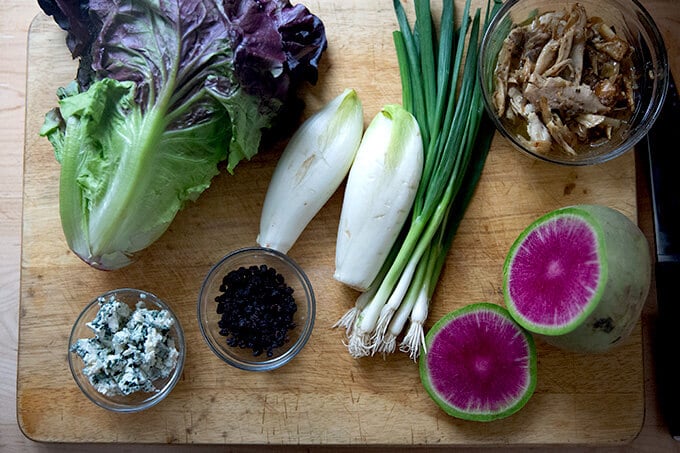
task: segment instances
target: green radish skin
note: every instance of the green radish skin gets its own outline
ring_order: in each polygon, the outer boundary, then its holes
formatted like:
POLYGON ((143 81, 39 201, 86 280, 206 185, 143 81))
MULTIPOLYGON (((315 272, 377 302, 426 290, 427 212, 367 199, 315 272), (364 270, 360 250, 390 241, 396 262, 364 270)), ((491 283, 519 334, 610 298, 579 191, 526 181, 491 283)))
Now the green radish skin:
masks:
MULTIPOLYGON (((617 210, 602 205, 575 205, 553 211, 539 218, 521 233, 510 249, 503 266, 503 290, 506 307, 515 320, 526 329, 541 336, 547 343, 566 350, 587 353, 605 352, 624 341, 631 333, 638 321, 651 284, 651 260, 647 238, 634 223, 617 210), (528 235, 545 224, 560 218, 576 218, 590 227, 596 242, 596 252, 600 273, 590 299, 569 321, 561 324, 539 324, 527 319, 526 312, 522 312, 521 301, 514 300, 511 294, 514 260, 528 235)), ((536 270, 535 285, 545 284, 541 268, 536 270)))
POLYGON ((537 380, 537 356, 535 344, 531 335, 513 320, 505 308, 491 303, 482 302, 469 305, 449 313, 437 321, 425 336, 426 352, 420 355, 419 368, 421 381, 428 394, 439 407, 450 416, 470 421, 487 422, 508 417, 523 408, 534 393, 537 380))

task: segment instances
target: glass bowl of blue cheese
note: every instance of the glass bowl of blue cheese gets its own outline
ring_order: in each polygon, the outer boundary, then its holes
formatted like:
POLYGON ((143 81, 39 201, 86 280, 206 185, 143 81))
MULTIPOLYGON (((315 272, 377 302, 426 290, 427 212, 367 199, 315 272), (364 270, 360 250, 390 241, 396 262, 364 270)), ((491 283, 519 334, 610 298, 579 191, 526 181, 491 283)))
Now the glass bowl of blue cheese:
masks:
POLYGON ((181 375, 185 358, 185 342, 182 328, 177 318, 166 303, 152 293, 132 288, 122 288, 107 292, 97 297, 86 306, 74 323, 69 340, 68 361, 75 381, 86 397, 99 406, 115 412, 137 412, 154 406, 166 397, 175 386, 181 375))

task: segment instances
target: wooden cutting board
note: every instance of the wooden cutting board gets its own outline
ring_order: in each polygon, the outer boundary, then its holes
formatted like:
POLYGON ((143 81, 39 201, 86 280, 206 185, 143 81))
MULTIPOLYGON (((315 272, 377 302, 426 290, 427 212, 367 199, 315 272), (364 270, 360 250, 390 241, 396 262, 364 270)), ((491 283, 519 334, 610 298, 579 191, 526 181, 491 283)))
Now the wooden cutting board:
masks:
MULTIPOLYGON (((342 193, 336 194, 308 227, 290 254, 307 271, 318 298, 316 326, 308 345, 296 359, 277 371, 254 374, 231 368, 213 355, 199 333, 195 312, 199 286, 212 264, 233 249, 255 244, 262 202, 272 170, 283 143, 264 150, 250 162, 239 165, 234 176, 222 172, 199 200, 180 212, 167 233, 144 253, 138 262, 117 272, 101 272, 86 266, 68 250, 60 226, 57 201, 59 169, 48 141, 38 136, 44 113, 56 105, 55 89, 71 81, 76 71, 63 43, 64 35, 48 17, 38 16, 29 35, 23 231, 17 401, 19 426, 30 439, 48 442, 90 442, 220 444, 301 444, 462 445, 619 444, 632 440, 640 430, 643 419, 642 345, 639 326, 625 343, 610 353, 593 356, 562 352, 538 340, 538 384, 534 396, 522 411, 508 418, 490 423, 466 422, 449 417, 430 400, 420 384, 417 366, 403 354, 352 360, 343 345, 343 333, 330 327, 354 303, 355 293, 332 280, 335 237, 342 193), (121 415, 102 410, 83 397, 70 375, 66 359, 70 329, 82 307, 99 293, 118 287, 137 287, 155 293, 173 305, 187 334, 187 362, 180 382, 164 402, 142 413, 121 415)), ((527 159, 497 135, 475 197, 460 228, 433 301, 428 326, 448 311, 479 300, 502 304, 501 271, 505 254, 518 233, 539 215, 562 206, 580 203, 598 203, 610 206, 636 220, 635 165, 633 153, 602 165, 586 168, 566 168, 527 159)), ((318 85, 305 91, 309 114, 348 87, 355 88, 362 99, 367 123, 383 104, 400 101, 400 84, 391 34, 397 27, 390 0, 310 0, 305 3, 325 21, 329 42, 318 85)))

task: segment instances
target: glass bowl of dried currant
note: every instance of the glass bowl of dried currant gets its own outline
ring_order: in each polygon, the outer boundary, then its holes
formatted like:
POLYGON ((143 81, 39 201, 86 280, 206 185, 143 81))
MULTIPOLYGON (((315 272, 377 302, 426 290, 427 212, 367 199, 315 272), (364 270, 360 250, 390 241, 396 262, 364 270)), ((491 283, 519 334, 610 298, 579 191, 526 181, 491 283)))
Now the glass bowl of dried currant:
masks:
POLYGON ((197 312, 200 330, 208 346, 220 359, 239 369, 253 371, 269 371, 280 367, 292 360, 303 348, 311 335, 315 318, 315 299, 311 283, 301 267, 286 255, 275 250, 259 247, 249 247, 236 250, 226 255, 210 269, 203 283, 199 294, 197 312))

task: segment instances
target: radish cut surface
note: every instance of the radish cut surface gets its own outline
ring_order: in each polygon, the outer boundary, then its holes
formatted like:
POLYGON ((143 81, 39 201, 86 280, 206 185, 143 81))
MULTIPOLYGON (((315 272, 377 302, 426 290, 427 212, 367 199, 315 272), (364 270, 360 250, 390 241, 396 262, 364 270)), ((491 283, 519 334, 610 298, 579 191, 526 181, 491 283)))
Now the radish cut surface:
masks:
POLYGON ((586 212, 569 209, 563 209, 549 214, 537 220, 522 233, 512 246, 504 265, 505 297, 509 311, 521 325, 533 332, 554 335, 568 332, 576 328, 592 311, 601 297, 607 276, 607 265, 604 248, 603 233, 598 225, 586 212))
POLYGON ((582 204, 557 209, 542 216, 529 225, 517 238, 507 254, 503 268, 503 290, 505 305, 512 318, 528 331, 540 335, 546 342, 564 349, 579 352, 604 352, 626 340, 635 327, 648 294, 651 281, 651 258, 647 239, 637 225, 621 212, 607 206, 582 204))
POLYGON ((506 417, 516 412, 526 404, 535 390, 537 361, 535 346, 531 335, 515 322, 505 308, 489 303, 478 303, 469 305, 444 316, 431 328, 426 337, 427 352, 421 356, 419 365, 421 380, 428 394, 448 414, 458 418, 479 421, 489 421, 506 417))

